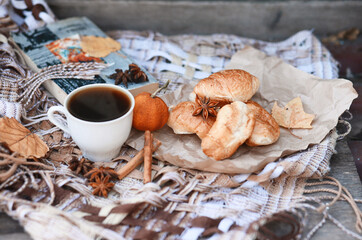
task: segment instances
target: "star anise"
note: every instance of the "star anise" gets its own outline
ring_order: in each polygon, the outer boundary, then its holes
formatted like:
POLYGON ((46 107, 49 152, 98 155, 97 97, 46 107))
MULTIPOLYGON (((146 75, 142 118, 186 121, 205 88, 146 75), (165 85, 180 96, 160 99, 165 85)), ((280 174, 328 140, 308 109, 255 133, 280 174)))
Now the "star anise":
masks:
POLYGON ((218 104, 218 102, 216 101, 211 101, 209 97, 208 99, 206 96, 202 98, 197 95, 196 94, 196 99, 195 99, 197 106, 193 113, 193 116, 196 116, 201 114, 204 120, 207 120, 209 116, 210 115, 216 117, 217 113, 216 108, 218 104))
POLYGON ((139 66, 133 63, 129 65, 129 72, 133 81, 137 83, 142 82, 144 82, 148 81, 148 78, 146 74, 141 70, 139 66))
POLYGON ((96 195, 106 197, 108 196, 108 192, 111 191, 115 183, 109 182, 109 176, 104 177, 95 176, 95 181, 89 183, 94 189, 92 193, 94 195, 96 195))
POLYGON ((113 74, 109 76, 111 78, 115 80, 115 85, 119 85, 121 82, 127 89, 128 87, 128 82, 131 82, 131 76, 129 74, 128 70, 123 71, 122 69, 115 69, 116 73, 113 74))
POLYGON ((90 180, 92 180, 96 178, 97 176, 101 178, 102 178, 106 177, 104 176, 113 177, 111 178, 116 177, 118 176, 117 172, 113 170, 113 169, 109 167, 104 167, 102 166, 98 168, 94 168, 88 172, 88 173, 83 176, 88 177, 89 177, 90 180))
POLYGON ((129 69, 127 70, 118 69, 114 70, 117 71, 108 77, 115 80, 115 85, 119 85, 121 82, 127 89, 128 87, 128 83, 131 82, 137 83, 144 82, 148 81, 148 78, 145 72, 143 72, 137 64, 133 63, 129 65, 129 69))
POLYGON ((93 163, 89 160, 85 158, 83 158, 80 160, 77 159, 77 157, 73 157, 71 161, 70 159, 69 165, 69 168, 77 174, 80 174, 84 175, 88 173, 93 167, 93 163))

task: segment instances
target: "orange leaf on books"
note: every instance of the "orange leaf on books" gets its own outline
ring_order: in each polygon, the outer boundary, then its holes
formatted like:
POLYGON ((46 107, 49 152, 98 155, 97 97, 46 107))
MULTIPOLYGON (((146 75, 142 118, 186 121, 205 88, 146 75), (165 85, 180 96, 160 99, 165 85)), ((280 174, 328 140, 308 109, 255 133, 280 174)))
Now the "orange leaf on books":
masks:
POLYGON ((86 36, 82 36, 81 38, 81 42, 80 44, 84 52, 88 54, 93 57, 105 57, 111 53, 117 51, 121 49, 121 47, 120 43, 108 37, 86 36))

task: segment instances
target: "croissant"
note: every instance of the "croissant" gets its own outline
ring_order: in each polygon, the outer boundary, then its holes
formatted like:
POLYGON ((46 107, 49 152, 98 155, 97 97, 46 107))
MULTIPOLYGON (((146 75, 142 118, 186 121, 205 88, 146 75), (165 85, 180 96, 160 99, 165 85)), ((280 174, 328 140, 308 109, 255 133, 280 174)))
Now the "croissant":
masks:
POLYGON ((255 124, 255 117, 252 111, 250 111, 246 104, 239 101, 237 101, 230 104, 223 106, 219 111, 216 120, 214 124, 206 135, 202 140, 201 146, 204 153, 208 156, 216 160, 221 160, 232 156, 239 146, 243 144, 251 135, 255 124))
POLYGON ((245 102, 249 100, 255 93, 258 89, 260 84, 258 78, 243 70, 237 69, 232 69, 230 70, 226 70, 220 71, 210 75, 210 76, 199 81, 199 83, 195 86, 193 91, 190 96, 190 100, 194 100, 197 93, 198 97, 207 97, 213 100, 223 103, 230 103, 236 101, 240 101, 245 102))
POLYGON ((254 113, 256 121, 253 131, 250 137, 244 142, 249 146, 254 146, 267 145, 271 144, 275 142, 279 139, 280 133, 280 129, 278 124, 272 116, 261 106, 257 103, 249 100, 246 104, 250 110, 254 113))
POLYGON ((189 101, 186 102, 182 102, 177 105, 170 113, 169 118, 167 122, 168 126, 172 128, 175 134, 191 134, 195 133, 201 138, 205 137, 214 123, 216 119, 215 117, 209 116, 205 121, 201 115, 197 116, 192 115, 197 106, 196 103, 189 101))

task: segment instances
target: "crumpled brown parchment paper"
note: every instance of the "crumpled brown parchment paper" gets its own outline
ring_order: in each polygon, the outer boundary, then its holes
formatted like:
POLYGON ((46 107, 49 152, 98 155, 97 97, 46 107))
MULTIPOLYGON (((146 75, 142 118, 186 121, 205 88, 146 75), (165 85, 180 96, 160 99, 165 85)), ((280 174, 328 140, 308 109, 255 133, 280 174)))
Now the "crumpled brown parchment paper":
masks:
MULTIPOLYGON (((225 173, 251 173, 261 170, 266 164, 279 158, 298 151, 307 149, 309 145, 320 143, 333 128, 337 125, 339 116, 350 107, 352 102, 357 96, 351 81, 343 79, 322 79, 302 71, 284 62, 280 58, 268 56, 264 53, 251 47, 247 47, 235 54, 226 68, 231 69, 244 69, 260 79, 260 88, 252 99, 260 104, 270 113, 275 100, 281 107, 298 95, 302 100, 305 112, 317 115, 312 123, 313 129, 293 129, 293 133, 303 139, 297 138, 281 127, 280 139, 270 146, 250 147, 242 145, 230 159, 216 161, 208 157, 202 152, 200 139, 195 135, 176 135, 167 125, 154 133, 154 137, 162 141, 162 145, 155 154, 156 159, 168 162, 177 166, 205 171, 225 173)), ((176 105, 180 102, 187 101, 188 97, 197 81, 185 85, 174 92, 162 97, 169 106, 176 105)), ((142 132, 133 130, 127 144, 139 150, 143 148, 144 141, 142 132)))

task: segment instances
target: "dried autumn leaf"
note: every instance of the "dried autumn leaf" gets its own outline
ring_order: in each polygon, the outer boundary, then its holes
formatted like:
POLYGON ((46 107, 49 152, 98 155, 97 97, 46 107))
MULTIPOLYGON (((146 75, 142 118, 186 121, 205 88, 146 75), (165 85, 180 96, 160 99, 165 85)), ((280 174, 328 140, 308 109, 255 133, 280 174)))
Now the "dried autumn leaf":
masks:
POLYGON ((81 43, 80 43, 82 50, 88 54, 89 56, 96 57, 105 57, 112 52, 113 52, 117 51, 121 49, 121 47, 120 43, 108 37, 107 38, 94 36, 82 36, 81 39, 81 43))
POLYGON ((305 128, 309 129, 312 128, 311 123, 316 115, 310 114, 308 114, 304 112, 302 102, 300 98, 301 97, 297 97, 288 102, 284 108, 279 107, 275 101, 272 111, 272 115, 276 121, 279 125, 280 126, 287 128, 305 128))
POLYGON ((49 148, 37 135, 32 133, 14 118, 9 118, 5 117, 0 119, 0 142, 5 142, 9 147, 11 151, 19 153, 22 157, 28 158, 33 157, 38 158, 42 157, 48 152, 49 148))

